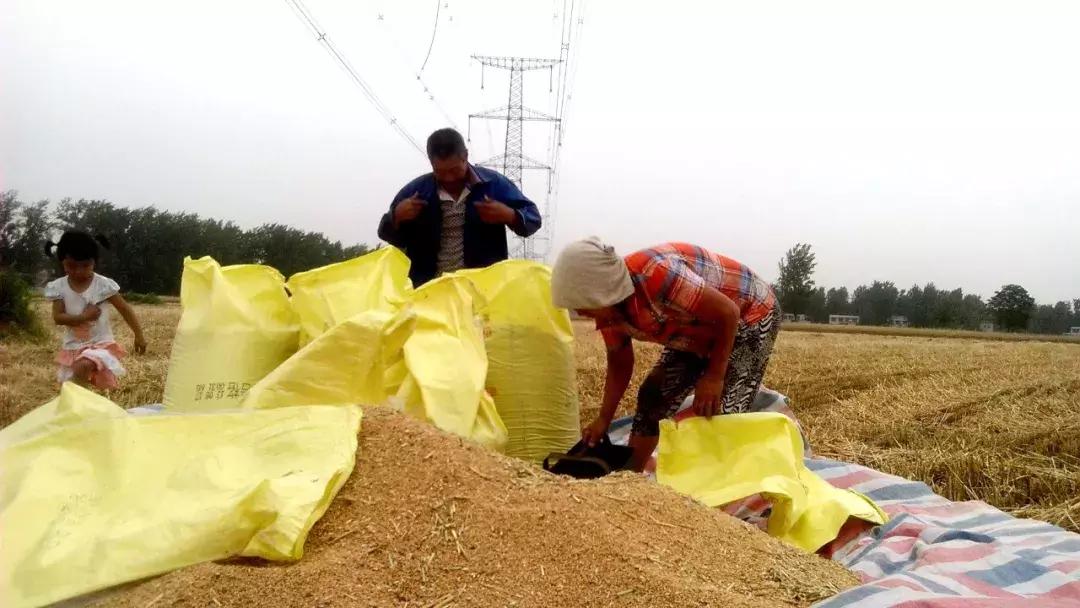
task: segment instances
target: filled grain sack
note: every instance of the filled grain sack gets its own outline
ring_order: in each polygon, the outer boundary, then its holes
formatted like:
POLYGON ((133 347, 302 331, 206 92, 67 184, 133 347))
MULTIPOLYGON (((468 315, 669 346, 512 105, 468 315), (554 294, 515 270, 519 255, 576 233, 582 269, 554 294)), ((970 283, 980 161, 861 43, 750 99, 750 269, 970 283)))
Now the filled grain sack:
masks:
POLYGON ((509 455, 536 462, 553 452, 566 452, 580 437, 579 407, 573 347, 573 331, 567 311, 555 308, 551 303, 550 287, 551 271, 546 265, 522 260, 509 260, 484 269, 462 271, 457 274, 470 280, 487 301, 485 339, 488 362, 486 386, 507 429, 508 437, 506 451, 509 455))
POLYGON ((222 267, 209 256, 198 259, 185 258, 181 289, 182 313, 174 340, 163 400, 167 409, 181 411, 207 411, 238 407, 247 390, 298 350, 299 328, 297 317, 289 301, 283 276, 271 267, 259 265, 239 265, 222 267))

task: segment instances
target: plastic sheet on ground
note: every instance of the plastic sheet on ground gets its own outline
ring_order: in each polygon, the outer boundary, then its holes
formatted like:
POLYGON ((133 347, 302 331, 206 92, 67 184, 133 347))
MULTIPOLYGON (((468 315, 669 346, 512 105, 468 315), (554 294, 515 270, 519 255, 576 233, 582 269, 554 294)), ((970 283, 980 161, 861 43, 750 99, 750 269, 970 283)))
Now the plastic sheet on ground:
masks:
POLYGON ((301 345, 306 344, 324 332, 360 313, 374 310, 395 311, 408 301, 412 288, 408 275, 409 260, 399 249, 387 247, 350 260, 295 274, 289 278, 287 286, 292 296, 292 305, 299 316, 301 327, 301 345))
POLYGON ((403 346, 415 327, 415 315, 407 308, 395 313, 377 310, 361 313, 327 330, 305 346, 259 382, 250 391, 240 407, 258 409, 300 405, 331 404, 381 405, 400 388, 405 372, 403 346))
POLYGON ((678 421, 662 421, 656 473, 657 481, 712 507, 722 506, 756 494, 768 497, 773 505, 766 529, 770 534, 807 551, 814 551, 834 540, 850 517, 881 524, 888 518, 872 501, 857 493, 834 488, 804 466, 802 441, 796 425, 786 415, 775 413, 750 413, 715 416, 710 419, 696 417, 678 421))
POLYGON ((197 259, 185 258, 181 289, 182 313, 173 344, 164 397, 166 408, 177 411, 210 411, 237 407, 248 389, 298 350, 299 324, 285 290, 284 277, 271 267, 255 265, 221 266, 210 257, 197 259))
POLYGON ((806 459, 807 466, 832 485, 864 493, 875 501, 892 518, 885 526, 849 526, 830 547, 829 556, 860 576, 864 584, 847 590, 819 604, 821 608, 893 608, 917 606, 927 608, 1080 607, 1080 535, 1041 521, 1016 518, 980 501, 954 502, 932 492, 927 485, 854 464, 824 459, 806 459))
POLYGON ((300 559, 306 535, 353 470, 360 418, 360 408, 312 406, 249 411, 132 416, 103 398, 68 382, 58 398, 0 432, 0 526, 3 548, 0 552, 0 605, 7 607, 39 606, 195 563, 241 555, 277 560, 300 559))
POLYGON ((538 463, 551 452, 566 452, 580 437, 580 425, 573 344, 574 336, 568 313, 551 305, 550 284, 551 269, 536 262, 509 260, 484 269, 459 271, 458 275, 467 277, 487 300, 485 338, 488 366, 486 386, 508 431, 506 454, 538 463))
POLYGON ((414 292, 412 309, 417 319, 415 329, 403 345, 407 373, 394 400, 409 414, 432 423, 440 429, 470 439, 498 450, 504 450, 507 440, 507 431, 485 386, 487 363, 483 340, 481 315, 485 306, 484 299, 468 279, 455 275, 447 275, 425 284, 414 292))

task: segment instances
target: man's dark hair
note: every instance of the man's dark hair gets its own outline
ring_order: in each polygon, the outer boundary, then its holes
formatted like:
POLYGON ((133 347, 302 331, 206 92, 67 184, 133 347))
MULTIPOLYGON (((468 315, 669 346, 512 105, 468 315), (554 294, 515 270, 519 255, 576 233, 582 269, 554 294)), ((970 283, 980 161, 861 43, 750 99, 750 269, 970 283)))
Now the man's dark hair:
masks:
POLYGON ((455 155, 464 156, 467 152, 465 142, 461 134, 452 128, 444 128, 435 131, 430 135, 427 141, 427 153, 429 160, 434 159, 445 159, 455 155))

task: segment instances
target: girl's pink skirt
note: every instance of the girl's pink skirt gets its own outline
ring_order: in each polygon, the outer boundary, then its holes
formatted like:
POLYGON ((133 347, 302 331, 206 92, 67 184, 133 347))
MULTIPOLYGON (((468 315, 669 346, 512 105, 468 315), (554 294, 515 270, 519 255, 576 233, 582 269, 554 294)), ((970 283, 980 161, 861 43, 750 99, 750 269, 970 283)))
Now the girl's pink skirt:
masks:
POLYGON ((118 387, 117 378, 126 372, 120 361, 126 354, 125 350, 115 342, 100 342, 73 350, 61 350, 57 355, 55 360, 59 367, 57 377, 60 383, 66 382, 74 377, 73 367, 76 361, 86 360, 94 364, 94 370, 90 376, 90 383, 100 389, 110 389, 118 387))

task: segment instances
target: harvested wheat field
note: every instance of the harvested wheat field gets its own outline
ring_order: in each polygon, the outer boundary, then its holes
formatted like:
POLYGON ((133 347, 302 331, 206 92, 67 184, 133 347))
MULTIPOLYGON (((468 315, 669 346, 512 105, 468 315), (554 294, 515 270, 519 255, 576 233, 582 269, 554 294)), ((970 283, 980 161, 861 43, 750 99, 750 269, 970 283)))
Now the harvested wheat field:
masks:
POLYGON ((1005 342, 832 334, 784 333, 766 378, 768 385, 790 396, 817 452, 928 483, 938 492, 954 500, 979 499, 1020 516, 1041 519, 1080 532, 1080 344, 1005 342))
POLYGON ((796 550, 740 522, 636 476, 619 475, 596 481, 573 481, 555 477, 531 465, 501 456, 384 408, 368 408, 363 420, 355 472, 307 539, 304 559, 289 565, 239 560, 194 566, 159 577, 102 599, 98 605, 140 608, 147 606, 477 606, 805 606, 857 583, 856 577, 833 562, 796 550))
MULTIPOLYGON (((42 322, 53 333, 49 339, 36 342, 4 338, 0 343, 0 428, 6 426, 30 410, 55 397, 58 391, 54 358, 61 342, 61 333, 52 322, 47 303, 41 302, 38 307, 42 322)), ((161 401, 173 338, 181 310, 178 304, 142 305, 133 304, 149 344, 148 354, 140 356, 131 355, 124 360, 127 373, 116 390, 105 392, 106 396, 118 404, 128 407, 161 401)), ((131 348, 132 334, 123 321, 114 321, 113 328, 118 341, 126 348, 131 348)))

